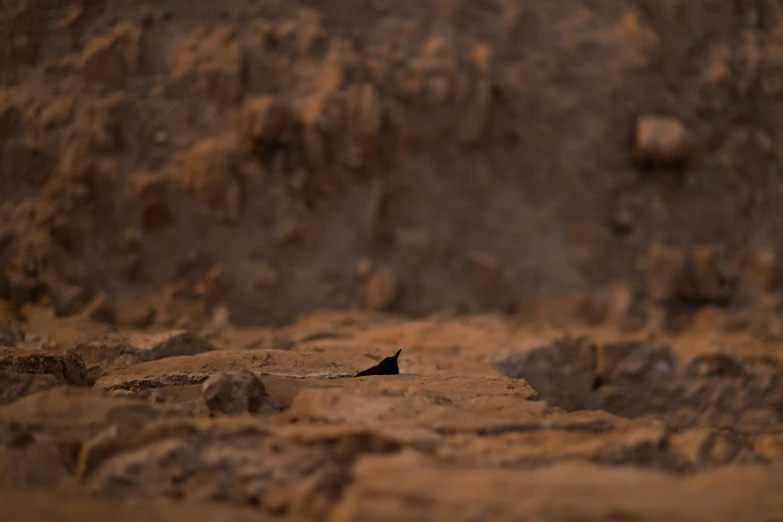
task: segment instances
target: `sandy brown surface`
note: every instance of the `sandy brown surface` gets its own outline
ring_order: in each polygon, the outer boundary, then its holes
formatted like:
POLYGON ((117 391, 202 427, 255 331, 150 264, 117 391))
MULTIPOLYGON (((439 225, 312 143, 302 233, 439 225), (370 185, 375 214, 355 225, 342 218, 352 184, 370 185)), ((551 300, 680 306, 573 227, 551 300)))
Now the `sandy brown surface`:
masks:
POLYGON ((783 208, 783 9, 773 0, 637 0, 633 1, 543 0, 188 0, 0 0, 0 520, 264 521, 535 520, 540 521, 783 520, 783 305, 780 298, 783 208), (399 374, 354 377, 400 350, 399 374))

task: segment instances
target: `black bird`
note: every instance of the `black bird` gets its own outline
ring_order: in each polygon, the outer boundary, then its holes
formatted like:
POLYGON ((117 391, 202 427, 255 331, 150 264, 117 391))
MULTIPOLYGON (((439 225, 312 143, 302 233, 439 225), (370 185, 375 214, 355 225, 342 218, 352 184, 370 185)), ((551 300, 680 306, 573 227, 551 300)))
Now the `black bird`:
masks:
POLYGON ((385 358, 378 364, 358 373, 355 377, 374 375, 399 375, 398 358, 401 352, 401 349, 396 352, 394 356, 385 358))

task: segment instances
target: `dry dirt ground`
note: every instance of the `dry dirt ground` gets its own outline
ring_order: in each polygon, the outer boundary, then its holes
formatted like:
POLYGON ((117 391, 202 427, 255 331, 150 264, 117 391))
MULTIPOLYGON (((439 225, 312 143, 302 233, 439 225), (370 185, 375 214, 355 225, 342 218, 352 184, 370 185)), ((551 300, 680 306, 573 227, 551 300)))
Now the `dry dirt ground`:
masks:
POLYGON ((0 519, 25 521, 324 520, 536 520, 543 521, 783 520, 783 303, 780 298, 783 210, 783 7, 773 0, 159 0, 0 0, 0 519), (401 349, 399 375, 352 377, 401 349))

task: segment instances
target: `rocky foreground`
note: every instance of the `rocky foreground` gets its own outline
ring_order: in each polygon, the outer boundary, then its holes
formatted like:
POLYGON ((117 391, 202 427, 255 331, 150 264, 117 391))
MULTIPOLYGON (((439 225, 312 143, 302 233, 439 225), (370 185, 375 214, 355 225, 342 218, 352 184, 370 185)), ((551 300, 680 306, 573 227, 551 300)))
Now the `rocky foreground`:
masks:
MULTIPOLYGON (((779 520, 783 511, 783 394, 781 357, 775 345, 727 334, 717 340, 688 331, 674 338, 596 329, 565 334, 493 316, 459 318, 437 317, 416 321, 370 314, 322 313, 280 329, 96 333, 87 322, 77 326, 83 333, 61 342, 56 335, 8 334, 0 351, 0 510, 4 519, 19 521, 143 520, 148 521, 273 520, 547 520, 779 520), (353 376, 401 349, 398 375, 353 376)), ((76 325, 58 325, 59 333, 76 325)))

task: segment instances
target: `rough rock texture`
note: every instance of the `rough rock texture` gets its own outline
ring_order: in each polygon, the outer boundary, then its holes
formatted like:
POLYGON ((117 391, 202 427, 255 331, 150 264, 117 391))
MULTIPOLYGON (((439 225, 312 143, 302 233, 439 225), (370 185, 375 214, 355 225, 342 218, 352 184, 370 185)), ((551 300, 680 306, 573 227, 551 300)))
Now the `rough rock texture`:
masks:
POLYGON ((95 295, 112 305, 93 311, 110 325, 204 326, 215 319, 213 307, 197 295, 169 303, 168 285, 195 284, 217 263, 238 280, 222 299, 220 316, 242 326, 280 325, 303 313, 331 307, 388 310, 422 316, 445 309, 457 313, 518 310, 521 300, 544 300, 570 292, 598 293, 619 282, 630 287, 633 310, 659 300, 667 328, 693 320, 693 305, 752 306, 778 290, 781 207, 778 97, 783 15, 771 0, 724 5, 712 0, 631 5, 568 0, 559 4, 498 0, 461 6, 452 1, 374 4, 337 13, 335 5, 301 2, 180 3, 170 0, 157 4, 65 1, 56 5, 19 0, 0 13, 0 77, 0 297, 20 305, 45 302, 62 314, 75 314, 95 295), (139 319, 119 318, 115 305, 126 300, 147 301, 156 311, 139 319), (255 271, 266 272, 284 292, 251 283, 255 271), (377 268, 369 278, 356 277, 355 268, 365 259, 377 268), (527 26, 549 26, 543 35, 527 26))
POLYGON ((783 459, 783 311, 781 267, 783 208, 783 10, 777 1, 674 0, 623 2, 584 0, 328 0, 190 1, 4 0, 0 4, 0 518, 27 520, 504 520, 779 520, 783 459), (396 353, 398 374, 356 376, 396 353))
POLYGON ((266 392, 262 381, 255 375, 248 371, 244 371, 231 374, 216 374, 208 378, 202 385, 202 392, 205 403, 213 415, 225 415, 253 413, 261 413, 265 411, 274 411, 266 401, 266 392))
POLYGON ((21 349, 7 347, 0 349, 0 369, 23 374, 39 374, 52 375, 60 384, 83 385, 89 385, 85 364, 82 358, 76 353, 68 352, 62 354, 29 352, 21 349))
POLYGON ((634 519, 731 519, 727 513, 747 513, 755 519, 777 514, 780 467, 783 463, 781 361, 777 348, 746 335, 719 351, 698 341, 699 329, 653 340, 620 331, 613 325, 588 327, 565 337, 558 329, 526 326, 501 316, 407 319, 385 315, 324 312, 279 329, 214 328, 200 332, 115 333, 73 343, 101 372, 94 387, 69 385, 62 361, 79 356, 37 353, 71 334, 71 318, 52 315, 33 324, 48 325, 50 338, 36 348, 31 333, 20 348, 8 348, 0 411, 0 491, 42 489, 64 518, 81 509, 101 514, 106 502, 133 500, 135 504, 115 504, 123 514, 171 499, 216 510, 229 503, 251 516, 304 520, 472 519, 503 516, 527 518, 550 512, 563 519, 606 518, 621 512, 634 519), (399 350, 399 375, 354 376, 399 350))

